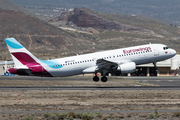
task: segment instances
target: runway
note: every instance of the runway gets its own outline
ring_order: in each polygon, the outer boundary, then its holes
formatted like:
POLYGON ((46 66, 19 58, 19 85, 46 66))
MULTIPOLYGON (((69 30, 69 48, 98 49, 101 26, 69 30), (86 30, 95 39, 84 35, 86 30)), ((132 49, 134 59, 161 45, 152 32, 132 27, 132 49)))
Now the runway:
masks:
POLYGON ((72 87, 50 87, 46 86, 48 87, 0 87, 0 90, 180 90, 180 86, 134 86, 118 87, 119 86, 115 87, 84 87, 80 86, 72 87))
POLYGON ((75 76, 71 77, 43 77, 29 76, 0 76, 0 80, 36 80, 34 81, 39 80, 53 80, 51 81, 56 80, 87 80, 87 77, 80 76, 74 77, 75 76))
MULTIPOLYGON (((75 86, 76 87, 62 86, 55 87, 49 86, 44 86, 42 87, 38 86, 26 87, 22 86, 10 87, 6 86, 4 87, 0 87, 0 90, 180 90, 180 77, 121 77, 123 76, 119 77, 112 76, 114 77, 108 77, 109 81, 113 78, 117 78, 116 79, 118 83, 118 80, 127 79, 127 80, 129 79, 141 82, 152 83, 150 84, 159 85, 157 86, 112 86, 103 86, 104 87, 90 86, 92 87, 86 86, 86 87, 81 85, 75 86)), ((42 79, 42 82, 48 80, 52 80, 53 83, 53 80, 64 81, 64 82, 69 81, 86 81, 91 79, 93 77, 91 76, 82 76, 64 77, 55 77, 51 78, 47 77, 42 77, 44 78, 38 77, 20 76, 2 76, 0 77, 0 81, 3 80, 28 80, 41 81, 42 79)), ((107 82, 108 84, 108 81, 107 82)))
MULTIPOLYGON (((180 77, 176 77, 172 76, 174 77, 123 77, 125 79, 137 80, 137 81, 150 83, 151 84, 163 86, 175 86, 173 87, 179 86, 180 88, 180 77)), ((121 78, 122 78, 122 77, 118 77, 121 78)))

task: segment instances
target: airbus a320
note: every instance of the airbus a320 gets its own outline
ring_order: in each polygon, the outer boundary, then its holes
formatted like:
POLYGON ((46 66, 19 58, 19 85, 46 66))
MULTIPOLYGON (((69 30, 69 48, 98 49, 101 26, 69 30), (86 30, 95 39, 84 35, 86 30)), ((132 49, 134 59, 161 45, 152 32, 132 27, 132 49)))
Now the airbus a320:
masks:
POLYGON ((154 63, 155 69, 156 67, 156 62, 165 60, 170 58, 176 55, 176 51, 162 44, 148 44, 139 46, 123 48, 119 49, 105 51, 101 52, 97 52, 88 54, 74 56, 70 57, 60 58, 49 60, 41 60, 37 58, 32 54, 22 45, 14 38, 6 38, 5 41, 15 64, 15 67, 8 70, 10 73, 14 74, 31 76, 52 77, 60 77, 76 75, 81 74, 94 73, 95 75, 93 78, 94 81, 97 82, 99 81, 99 77, 97 75, 98 72, 102 73, 101 81, 106 83, 107 79, 106 74, 114 72, 118 72, 123 74, 132 73, 136 71, 136 65, 144 64, 149 63, 154 63))

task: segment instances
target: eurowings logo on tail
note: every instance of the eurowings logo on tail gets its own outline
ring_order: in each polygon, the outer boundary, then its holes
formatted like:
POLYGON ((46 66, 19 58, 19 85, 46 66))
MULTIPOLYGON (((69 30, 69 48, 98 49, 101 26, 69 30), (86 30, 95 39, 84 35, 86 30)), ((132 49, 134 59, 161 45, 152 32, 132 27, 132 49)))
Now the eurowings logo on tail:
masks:
POLYGON ((18 71, 24 72, 23 75, 26 74, 24 75, 32 74, 36 76, 40 76, 40 75, 44 76, 48 76, 52 77, 52 76, 45 68, 42 63, 43 63, 49 67, 53 69, 58 69, 62 68, 61 64, 56 61, 52 60, 40 60, 37 58, 32 54, 17 41, 13 38, 6 38, 5 40, 13 59, 13 60, 15 63, 16 68, 13 68, 9 69, 9 72, 16 74, 18 73, 18 71))

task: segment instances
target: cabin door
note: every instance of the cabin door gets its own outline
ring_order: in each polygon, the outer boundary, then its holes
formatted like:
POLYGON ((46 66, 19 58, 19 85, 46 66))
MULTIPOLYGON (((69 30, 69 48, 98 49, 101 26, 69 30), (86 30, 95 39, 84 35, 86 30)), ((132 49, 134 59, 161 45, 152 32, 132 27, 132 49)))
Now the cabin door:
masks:
POLYGON ((158 56, 159 54, 158 46, 154 46, 154 56, 158 56))

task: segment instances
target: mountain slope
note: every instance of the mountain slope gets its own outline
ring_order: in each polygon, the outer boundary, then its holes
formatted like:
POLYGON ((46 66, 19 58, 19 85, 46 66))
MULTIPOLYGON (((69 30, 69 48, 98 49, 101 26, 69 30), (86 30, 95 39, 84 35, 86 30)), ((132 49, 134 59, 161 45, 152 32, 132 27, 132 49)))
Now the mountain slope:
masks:
POLYGON ((104 17, 100 17, 100 16, 93 13, 94 12, 89 10, 85 8, 78 9, 80 8, 75 8, 74 10, 67 12, 61 13, 63 14, 59 17, 55 18, 51 20, 48 21, 51 23, 57 22, 56 23, 60 21, 67 21, 67 23, 65 24, 70 25, 72 23, 78 27, 87 28, 91 27, 92 28, 100 30, 100 31, 105 30, 113 30, 111 29, 117 30, 132 31, 141 31, 143 30, 137 27, 123 24, 122 24, 112 21, 104 19, 104 17))
POLYGON ((83 16, 94 16, 91 22, 83 22, 83 17, 80 19, 73 18, 80 14, 68 14, 70 13, 63 14, 67 17, 62 17, 60 16, 57 20, 64 23, 70 23, 74 22, 74 24, 68 25, 64 27, 71 27, 66 31, 59 28, 34 17, 28 15, 23 13, 11 10, 0 10, 0 44, 0 59, 11 59, 3 38, 10 37, 14 37, 28 49, 34 54, 41 59, 55 58, 60 57, 69 56, 79 54, 105 50, 115 49, 119 48, 132 46, 151 43, 162 43, 167 45, 179 51, 180 51, 180 30, 178 28, 145 18, 137 16, 101 13, 84 8, 79 9, 79 11, 82 11, 83 16), (133 27, 141 29, 140 30, 134 29, 129 30, 127 29, 114 29, 113 26, 114 24, 119 25, 123 25, 133 27), (103 25, 113 25, 103 28, 97 28, 92 26, 88 27, 88 23, 104 23, 103 25), (80 31, 73 28, 73 27, 77 22, 79 26, 78 29, 82 30, 85 29, 85 32, 78 32, 80 31), (87 34, 88 28, 96 32, 90 32, 87 34), (81 23, 86 23, 85 26, 81 23), (83 12, 84 10, 88 12, 83 12))
POLYGON ((16 4, 10 0, 0 0, 0 8, 2 9, 9 10, 13 10, 23 12, 32 16, 36 16, 35 13, 32 12, 16 4))
POLYGON ((96 47, 97 50, 108 49, 113 49, 121 47, 126 47, 135 45, 146 44, 150 42, 153 43, 162 43, 174 48, 178 51, 180 51, 180 30, 176 27, 165 24, 154 20, 137 16, 136 16, 117 14, 104 13, 96 12, 86 8, 77 8, 72 11, 66 12, 65 12, 60 16, 49 21, 51 24, 56 25, 62 26, 61 23, 64 23, 63 27, 69 27, 74 29, 81 30, 85 29, 86 31, 92 28, 101 32, 97 33, 97 32, 92 33, 95 39, 96 47))
POLYGON ((23 13, 15 11, 9 10, 0 10, 0 38, 0 59, 5 58, 10 58, 10 54, 9 56, 8 53, 7 46, 5 45, 4 38, 10 37, 14 37, 28 49, 32 52, 41 57, 43 56, 48 57, 46 56, 54 57, 61 56, 65 56, 68 54, 74 54, 74 56, 76 52, 86 50, 84 49, 89 48, 88 41, 80 42, 83 40, 82 39, 75 36, 65 31, 51 25, 34 17, 32 17, 23 13), (83 46, 84 47, 79 47, 79 46, 83 46))

